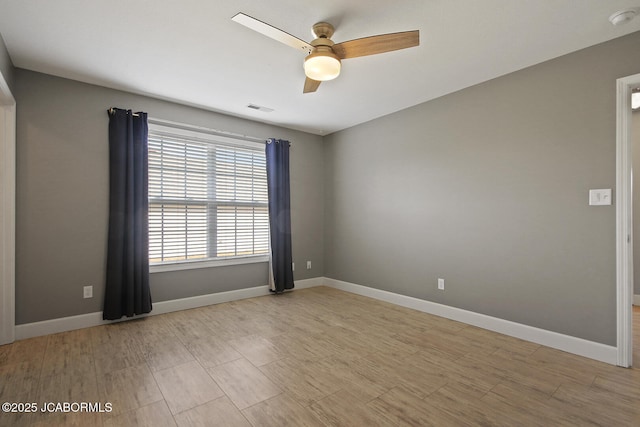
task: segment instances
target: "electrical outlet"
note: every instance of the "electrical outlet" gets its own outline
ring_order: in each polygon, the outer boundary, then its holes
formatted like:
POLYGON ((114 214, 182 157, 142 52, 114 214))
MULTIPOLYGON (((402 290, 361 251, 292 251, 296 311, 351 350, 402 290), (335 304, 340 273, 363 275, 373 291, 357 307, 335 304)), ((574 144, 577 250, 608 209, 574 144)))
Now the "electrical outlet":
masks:
POLYGON ((440 278, 438 278, 438 289, 440 290, 444 290, 444 279, 440 278))
POLYGON ((307 265, 306 266, 307 270, 310 270, 311 268, 311 261, 307 261, 307 265))
POLYGON ((83 298, 92 298, 93 296, 93 287, 91 286, 84 286, 83 289, 83 298))
POLYGON ((296 263, 292 262, 292 271, 295 271, 295 264, 296 263))

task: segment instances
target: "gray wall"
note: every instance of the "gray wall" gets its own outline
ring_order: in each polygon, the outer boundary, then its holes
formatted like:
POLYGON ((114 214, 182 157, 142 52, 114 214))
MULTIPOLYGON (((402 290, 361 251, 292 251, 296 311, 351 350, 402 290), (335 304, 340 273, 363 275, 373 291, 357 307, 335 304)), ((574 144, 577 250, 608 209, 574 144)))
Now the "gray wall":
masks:
POLYGON ((629 36, 573 53, 326 137, 325 142, 325 276, 439 303, 610 345, 616 344, 615 206, 588 207, 589 188, 615 188, 615 79, 640 72, 640 32, 629 36), (437 291, 437 278, 445 278, 445 291, 437 291))
POLYGON ((0 74, 7 84, 11 90, 13 90, 14 82, 14 78, 13 76, 14 72, 14 68, 12 62, 10 58, 3 39, 0 33, 0 74))
MULTIPOLYGON (((17 101, 16 310, 16 323, 20 324, 92 312, 101 311, 104 288, 108 203, 108 117, 106 111, 111 106, 146 111, 152 117, 261 137, 275 137, 292 141, 291 161, 292 221, 294 263, 302 267, 306 260, 312 260, 313 270, 298 268, 295 273, 295 280, 323 276, 323 150, 321 137, 136 95, 23 70, 16 68, 14 95, 17 101), (82 288, 86 285, 94 285, 94 299, 82 299, 82 288)), ((151 285, 154 302, 263 285, 267 283, 267 263, 151 274, 151 285)))

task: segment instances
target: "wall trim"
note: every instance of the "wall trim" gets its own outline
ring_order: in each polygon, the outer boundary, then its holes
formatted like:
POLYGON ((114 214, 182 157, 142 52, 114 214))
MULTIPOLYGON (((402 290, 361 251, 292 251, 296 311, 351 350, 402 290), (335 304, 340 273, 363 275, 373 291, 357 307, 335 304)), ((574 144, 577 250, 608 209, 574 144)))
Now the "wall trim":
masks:
POLYGON ((616 228, 616 315, 617 337, 617 365, 624 367, 631 367, 633 359, 632 307, 634 274, 633 269, 633 249, 632 180, 631 125, 632 121, 631 94, 632 90, 640 85, 640 73, 616 80, 616 228))
POLYGON ((0 73, 0 205, 0 345, 11 343, 15 340, 15 209, 16 159, 15 153, 16 147, 16 103, 2 74, 0 73))
POLYGON ((640 306, 640 294, 635 294, 633 300, 633 305, 640 306))
POLYGON ((522 339, 549 347, 615 365, 617 360, 617 348, 615 347, 534 327, 433 302, 360 285, 333 279, 325 278, 325 286, 372 298, 408 308, 458 321, 506 335, 522 339))
MULTIPOLYGON (((262 296, 270 294, 268 285, 216 293, 153 303, 153 309, 151 313, 130 318, 125 318, 114 321, 107 321, 102 319, 102 312, 96 312, 17 325, 15 329, 16 340, 20 340, 40 336, 63 332, 135 319, 195 308, 227 302, 262 296)), ((295 281, 295 289, 303 289, 322 285, 325 278, 319 277, 295 281)))

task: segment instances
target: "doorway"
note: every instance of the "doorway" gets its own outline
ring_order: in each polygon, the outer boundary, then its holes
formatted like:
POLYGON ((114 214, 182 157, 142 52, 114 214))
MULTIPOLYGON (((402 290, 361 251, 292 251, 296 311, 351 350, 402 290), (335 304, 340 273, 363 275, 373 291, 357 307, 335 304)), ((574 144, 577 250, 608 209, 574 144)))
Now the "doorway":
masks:
POLYGON ((632 367, 633 359, 633 281, 633 226, 632 161, 633 115, 631 107, 631 96, 634 89, 640 87, 640 74, 617 79, 616 136, 616 187, 617 193, 616 216, 616 284, 617 330, 617 365, 624 367, 632 367))
POLYGON ((15 101, 4 79, 0 73, 0 345, 15 341, 15 130, 16 106, 15 101))
MULTIPOLYGON (((632 89, 631 102, 632 113, 631 116, 631 128, 632 176, 633 230, 640 230, 640 88, 636 87, 632 89)), ((633 298, 632 302, 633 306, 632 311, 632 366, 640 367, 640 274, 634 274, 632 288, 633 298)), ((633 245, 635 249, 633 257, 633 272, 640 272, 640 232, 635 232, 632 237, 633 245)))

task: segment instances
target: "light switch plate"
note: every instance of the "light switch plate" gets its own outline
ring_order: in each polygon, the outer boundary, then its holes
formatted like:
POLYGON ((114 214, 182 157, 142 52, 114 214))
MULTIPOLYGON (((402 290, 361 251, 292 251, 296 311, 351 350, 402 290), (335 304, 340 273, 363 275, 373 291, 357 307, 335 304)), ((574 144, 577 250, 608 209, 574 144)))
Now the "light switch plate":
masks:
POLYGON ((612 205, 611 196, 611 189, 590 189, 589 192, 589 205, 593 206, 600 205, 612 205))

